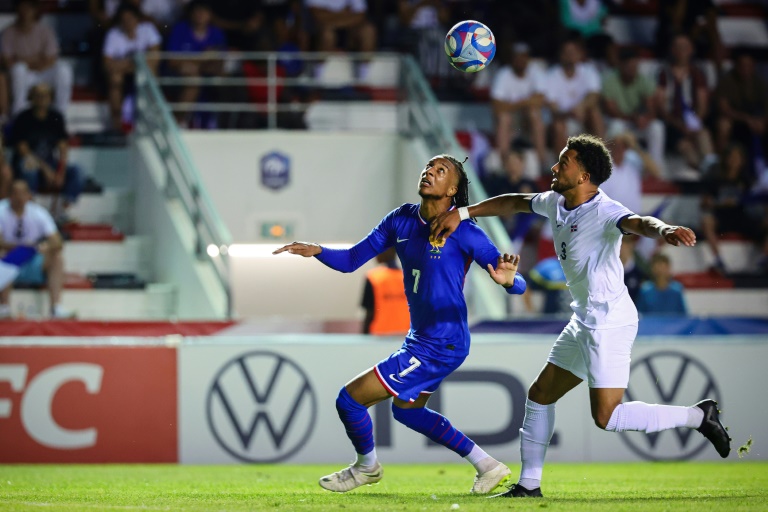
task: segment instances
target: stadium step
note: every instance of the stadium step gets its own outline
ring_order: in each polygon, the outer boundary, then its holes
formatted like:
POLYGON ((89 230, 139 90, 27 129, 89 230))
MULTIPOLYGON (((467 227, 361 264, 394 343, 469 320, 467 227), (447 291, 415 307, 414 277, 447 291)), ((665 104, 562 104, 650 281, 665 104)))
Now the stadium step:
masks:
MULTIPOLYGON (((664 252, 670 257, 672 271, 677 274, 705 272, 715 263, 714 255, 709 245, 701 241, 693 248, 672 248, 664 252)), ((727 262, 727 268, 729 272, 756 272, 757 251, 754 245, 750 242, 742 240, 733 240, 725 239, 720 242, 720 250, 723 261, 727 262)))
MULTIPOLYGON (((91 320, 128 320, 173 319, 176 315, 176 287, 170 284, 154 283, 141 290, 91 289, 65 289, 62 294, 62 305, 75 313, 78 319, 91 320)), ((11 292, 11 309, 15 318, 39 319, 48 317, 49 306, 48 293, 44 290, 27 290, 21 289, 11 292)))
POLYGON ((132 273, 146 280, 151 279, 149 249, 149 239, 144 236, 127 236, 121 242, 99 241, 66 241, 64 248, 65 271, 84 275, 90 273, 132 273))

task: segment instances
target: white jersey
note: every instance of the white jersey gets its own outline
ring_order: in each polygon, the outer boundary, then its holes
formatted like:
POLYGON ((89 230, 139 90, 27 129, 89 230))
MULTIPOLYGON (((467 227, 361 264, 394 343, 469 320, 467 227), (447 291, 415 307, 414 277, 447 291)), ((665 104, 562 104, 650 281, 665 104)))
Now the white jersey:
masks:
POLYGON ((600 191, 590 200, 571 210, 565 209, 565 197, 552 191, 535 195, 530 204, 534 213, 547 217, 552 228, 554 245, 566 278, 573 300, 571 304, 575 319, 590 328, 605 328, 629 325, 638 322, 637 310, 624 283, 624 269, 619 257, 622 233, 618 225, 623 219, 634 214, 630 210, 600 191))

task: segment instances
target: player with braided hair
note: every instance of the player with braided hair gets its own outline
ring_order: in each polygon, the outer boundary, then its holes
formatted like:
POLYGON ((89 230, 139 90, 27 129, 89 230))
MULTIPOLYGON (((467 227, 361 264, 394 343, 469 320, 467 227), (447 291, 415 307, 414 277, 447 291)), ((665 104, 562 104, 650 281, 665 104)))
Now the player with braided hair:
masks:
POLYGON ((524 293, 526 282, 517 272, 519 256, 500 253, 487 236, 474 222, 466 222, 447 240, 430 237, 430 221, 442 212, 465 207, 469 204, 467 176, 462 163, 450 155, 439 155, 431 159, 420 174, 419 185, 420 204, 405 204, 389 213, 371 233, 350 249, 340 250, 309 243, 295 242, 278 249, 275 254, 286 252, 307 257, 315 257, 330 268, 349 273, 389 247, 394 246, 401 261, 411 320, 410 329, 401 348, 389 357, 351 380, 341 389, 336 402, 337 412, 357 453, 357 461, 341 471, 322 477, 318 483, 327 490, 345 492, 363 485, 377 483, 384 473, 376 455, 371 417, 366 409, 393 396, 392 412, 396 420, 467 459, 478 472, 471 492, 485 494, 506 484, 510 476, 510 468, 490 456, 440 414, 426 407, 428 400, 445 378, 462 364, 469 352, 470 340, 463 289, 466 273, 473 260, 487 270, 492 279, 513 294, 524 293))

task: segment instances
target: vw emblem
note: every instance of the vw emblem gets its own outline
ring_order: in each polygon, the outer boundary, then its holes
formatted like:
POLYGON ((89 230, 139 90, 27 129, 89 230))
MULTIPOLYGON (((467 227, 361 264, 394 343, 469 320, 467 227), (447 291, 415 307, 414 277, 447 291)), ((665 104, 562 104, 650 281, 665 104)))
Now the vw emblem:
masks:
POLYGON ((221 447, 234 457, 245 462, 276 462, 286 459, 303 447, 311 434, 316 420, 317 409, 315 393, 306 374, 296 363, 276 353, 263 351, 257 351, 244 354, 226 363, 215 376, 207 397, 207 419, 210 430, 221 447))
MULTIPOLYGON (((714 398, 722 407, 722 398, 712 373, 699 361, 684 353, 675 351, 660 351, 651 354, 634 362, 631 366, 630 380, 625 395, 627 401, 639 400, 666 405, 677 405, 688 406, 707 398, 714 398)), ((634 432, 621 432, 621 439, 638 455, 648 460, 661 461, 686 460, 692 458, 710 443, 693 429, 685 428, 679 428, 653 433, 645 434, 634 432)))

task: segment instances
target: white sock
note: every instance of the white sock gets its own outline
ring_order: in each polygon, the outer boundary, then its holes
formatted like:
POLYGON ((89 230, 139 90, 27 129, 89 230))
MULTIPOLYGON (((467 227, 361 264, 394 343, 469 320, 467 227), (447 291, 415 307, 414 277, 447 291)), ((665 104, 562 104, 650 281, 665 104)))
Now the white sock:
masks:
POLYGON ((464 457, 468 462, 474 466, 478 474, 482 474, 495 468, 499 463, 496 459, 488 455, 479 445, 475 444, 470 453, 464 457))
POLYGON ((519 485, 529 490, 540 487, 546 451, 554 431, 555 409, 555 404, 542 405, 526 399, 526 409, 523 426, 520 430, 520 436, 521 442, 520 446, 522 466, 519 485))
POLYGON ((357 458, 356 465, 359 466, 372 467, 377 463, 377 459, 376 448, 366 454, 357 454, 357 458))
POLYGON ((605 430, 618 432, 629 431, 640 431, 648 433, 652 433, 678 427, 698 428, 703 420, 703 411, 697 407, 672 406, 655 404, 649 404, 642 402, 634 401, 621 404, 615 408, 605 430))

